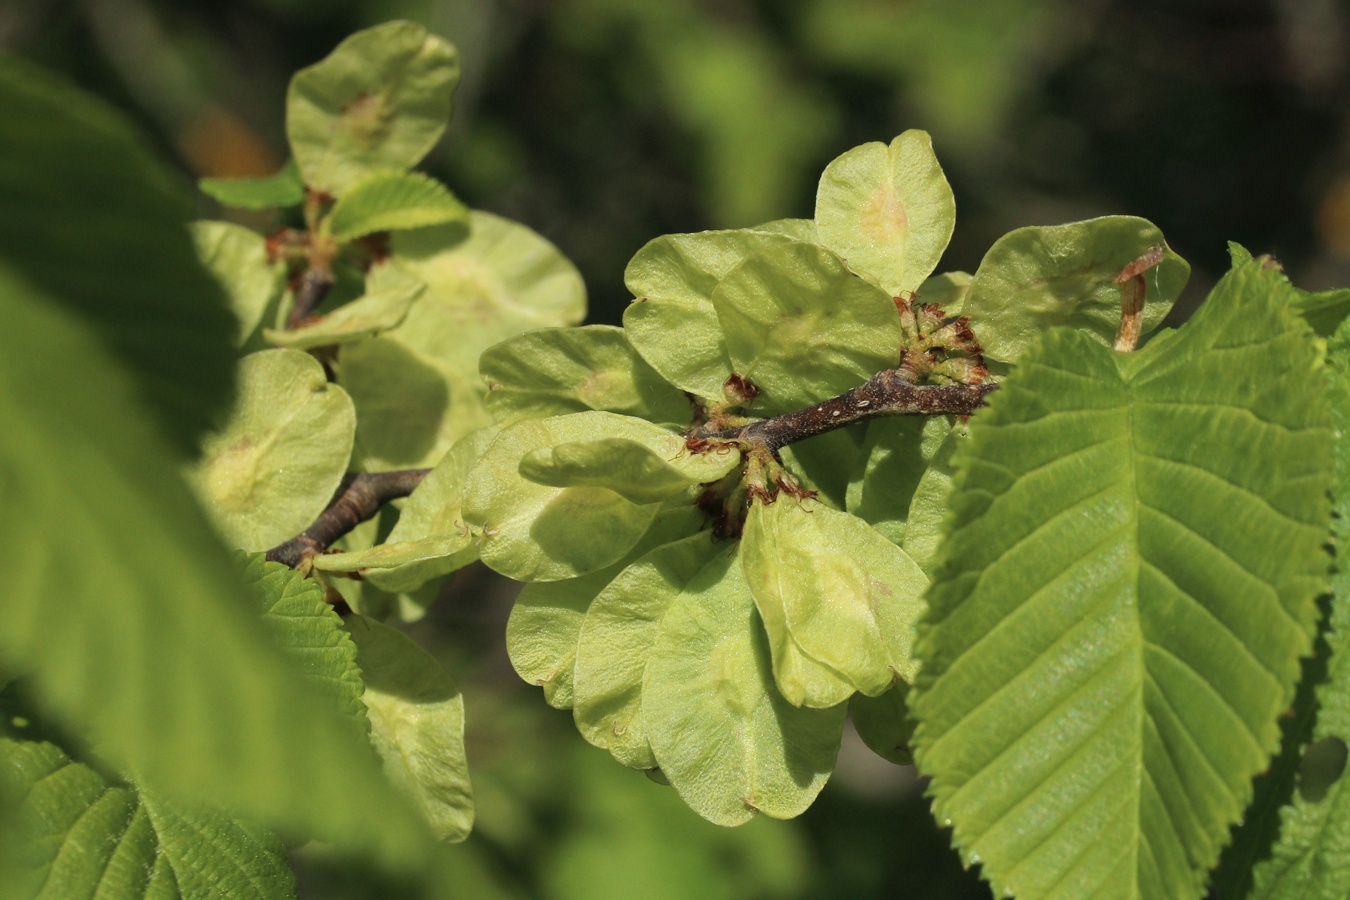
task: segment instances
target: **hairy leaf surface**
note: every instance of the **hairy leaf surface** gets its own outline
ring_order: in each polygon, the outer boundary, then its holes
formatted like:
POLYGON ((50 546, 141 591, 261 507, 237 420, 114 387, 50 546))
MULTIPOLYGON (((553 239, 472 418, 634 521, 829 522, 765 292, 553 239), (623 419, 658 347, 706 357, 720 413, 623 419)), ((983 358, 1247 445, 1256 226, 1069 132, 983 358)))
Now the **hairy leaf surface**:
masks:
POLYGON ((269 831, 207 809, 191 809, 133 785, 110 782, 90 767, 73 761, 52 743, 0 738, 0 762, 19 793, 18 813, 23 840, 16 852, 28 867, 23 884, 10 884, 11 895, 56 900, 83 896, 132 897, 191 897, 224 896, 262 900, 295 897, 296 887, 283 843, 269 831))
POLYGON ((1278 717, 1288 704, 1313 637, 1317 594, 1325 583, 1330 447, 1317 354, 1310 331, 1288 308, 1289 287, 1278 273, 1251 262, 1229 273, 1186 327, 1128 355, 1109 351, 1092 335, 1055 330, 1026 355, 974 423, 955 492, 954 519, 929 596, 930 614, 920 626, 920 670, 910 705, 918 720, 914 756, 932 780, 933 809, 967 859, 979 859, 995 888, 1022 897, 1200 897, 1208 873, 1279 739, 1278 717))
POLYGON ((891 296, 851 272, 842 260, 823 247, 792 241, 756 251, 724 276, 715 289, 711 299, 725 336, 728 355, 735 373, 748 379, 760 389, 751 407, 775 413, 807 406, 861 384, 879 370, 897 365, 902 334, 900 320, 891 296))
POLYGON ((300 71, 292 78, 287 98, 287 137, 306 186, 340 197, 366 176, 388 169, 405 170, 418 163, 442 135, 450 118, 453 92, 460 78, 460 61, 454 46, 409 21, 393 21, 356 33, 339 44, 324 60, 300 71))
POLYGON ((625 283, 636 299, 624 312, 624 330, 633 347, 661 376, 678 388, 717 403, 723 402, 723 384, 733 370, 712 296, 721 279, 746 258, 764 248, 792 240, 784 234, 747 230, 727 230, 663 236, 647 243, 632 259, 625 272, 625 283), (679 335, 679 341, 671 341, 671 335, 679 335))
POLYGON ((386 171, 373 173, 356 182, 336 202, 327 221, 330 234, 339 242, 346 242, 375 232, 405 229, 464 221, 470 212, 444 185, 428 176, 417 172, 386 171))
POLYGON ((204 443, 202 461, 192 470, 191 481, 209 515, 229 545, 248 551, 265 550, 301 532, 326 508, 348 467, 356 424, 352 401, 341 388, 328 382, 322 366, 313 357, 295 350, 283 349, 252 353, 239 362, 239 397, 228 425, 204 443))
POLYGON ((395 786, 416 802, 438 840, 449 842, 463 841, 468 835, 474 819, 474 802, 464 744, 464 712, 462 696, 453 679, 429 654, 404 633, 374 620, 354 616, 345 622, 346 632, 355 644, 366 687, 364 698, 371 724, 371 741, 384 762, 384 770, 395 786))
POLYGON ((520 418, 577 412, 590 409, 610 411, 684 428, 693 417, 693 408, 682 391, 668 383, 636 353, 619 327, 594 325, 585 327, 538 329, 507 340, 486 350, 479 361, 480 371, 487 386, 486 407, 499 424, 508 424, 520 418))
POLYGON ((691 580, 723 548, 714 541, 710 531, 702 531, 651 550, 616 576, 591 602, 580 625, 576 648, 572 705, 578 730, 594 745, 608 749, 618 762, 634 768, 651 769, 657 766, 642 717, 642 683, 647 661, 666 610, 691 580))
POLYGON ((785 698, 795 706, 831 707, 843 702, 855 691, 877 696, 899 679, 912 679, 915 666, 911 656, 913 627, 924 607, 922 597, 929 579, 903 551, 857 517, 809 500, 798 502, 783 494, 773 503, 754 502, 746 520, 740 555, 746 579, 768 636, 776 685, 785 698))
POLYGON ((1126 216, 1110 216, 1062 225, 1024 227, 1005 234, 985 254, 970 286, 961 312, 969 316, 988 358, 1013 363, 1051 326, 1066 325, 1089 333, 1108 346, 1113 344, 1120 319, 1121 289, 1115 280, 1121 269, 1159 244, 1166 251, 1162 263, 1145 273, 1146 295, 1141 335, 1156 329, 1189 279, 1190 266, 1166 246, 1161 231, 1147 220, 1126 216))
POLYGON ((775 818, 790 818, 801 814, 817 796, 833 769, 847 709, 842 704, 830 709, 797 708, 788 703, 775 688, 768 646, 738 559, 738 546, 732 545, 708 562, 671 604, 661 622, 644 675, 642 694, 643 719, 661 771, 691 808, 714 823, 729 826, 742 824, 760 812, 775 818))
POLYGON ((916 290, 935 268, 953 233, 956 201, 934 153, 929 133, 911 128, 887 144, 872 142, 853 148, 832 161, 823 172, 818 188, 815 217, 821 242, 849 262, 850 267, 873 278, 891 297, 916 290))

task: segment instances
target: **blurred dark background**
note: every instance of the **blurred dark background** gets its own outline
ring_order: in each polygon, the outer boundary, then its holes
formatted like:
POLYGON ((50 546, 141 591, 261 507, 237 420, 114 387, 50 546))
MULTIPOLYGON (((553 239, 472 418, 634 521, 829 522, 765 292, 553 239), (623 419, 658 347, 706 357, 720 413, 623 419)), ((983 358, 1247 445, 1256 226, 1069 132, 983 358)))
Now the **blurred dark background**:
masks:
MULTIPOLYGON (((1227 266, 1226 240, 1278 256, 1297 285, 1314 290, 1350 284, 1350 4, 1335 0, 395 0, 2 0, 0 46, 55 68, 129 113, 188 178, 270 174, 285 160, 284 97, 290 73, 318 60, 355 29, 393 18, 413 18, 457 44, 465 64, 453 124, 425 165, 470 204, 519 220, 546 235, 579 265, 591 293, 591 321, 617 323, 628 298, 621 276, 629 256, 654 235, 812 215, 817 175, 830 159, 852 146, 915 127, 928 129, 957 196, 958 228, 941 268, 974 271, 989 243, 1012 228, 1122 212, 1150 218, 1195 269, 1186 299, 1193 306, 1227 266)), ((838 773, 810 813, 794 823, 759 821, 731 832, 700 822, 672 794, 609 762, 513 675, 500 648, 510 589, 477 567, 461 574, 445 600, 414 630, 464 681, 480 825, 471 846, 537 897, 988 897, 928 817, 911 770, 882 763, 852 739, 845 744, 838 773)), ((377 896, 382 888, 329 861, 310 860, 301 872, 309 896, 377 896)), ((219 214, 203 197, 202 215, 219 214)))

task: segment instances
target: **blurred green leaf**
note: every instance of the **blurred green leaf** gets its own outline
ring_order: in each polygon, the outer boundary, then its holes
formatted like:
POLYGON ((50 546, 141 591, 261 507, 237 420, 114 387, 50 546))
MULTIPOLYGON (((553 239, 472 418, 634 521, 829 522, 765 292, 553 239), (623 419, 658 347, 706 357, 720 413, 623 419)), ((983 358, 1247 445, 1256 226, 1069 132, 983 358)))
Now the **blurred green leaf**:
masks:
POLYGON ((236 330, 219 286, 201 266, 186 228, 192 207, 164 168, 151 157, 121 117, 101 102, 25 62, 0 54, 0 104, 8 124, 0 133, 0 190, 6 213, 0 217, 0 258, 55 303, 82 318, 132 378, 137 392, 180 454, 186 456, 229 405, 236 330))
POLYGON ((289 160, 275 175, 261 178, 203 178, 197 183, 201 191, 227 207, 259 210, 297 206, 304 202, 305 188, 294 158, 289 160))
POLYGON ((1031 898, 1056 894, 1199 898, 1229 831, 1252 795, 1251 778, 1268 764, 1316 627, 1316 597, 1325 585, 1331 447, 1316 340, 1288 306, 1292 292, 1281 275, 1253 261, 1227 274, 1186 327, 1133 353, 1113 353, 1097 335, 1056 329, 1035 345, 973 421, 968 447, 961 454, 954 508, 917 646, 921 665, 909 706, 916 717, 915 758, 931 780, 935 816, 953 825, 954 842, 968 861, 978 857, 995 892, 1031 898))
POLYGON ((17 811, 25 839, 16 851, 30 867, 21 884, 9 883, 7 895, 58 899, 85 896, 128 897, 174 897, 295 898, 296 886, 283 843, 270 832, 211 810, 188 808, 134 785, 111 782, 88 766, 72 761, 53 743, 0 739, 0 761, 22 796, 17 811))
POLYGON ((371 755, 336 712, 299 681, 247 604, 236 567, 212 533, 185 484, 174 473, 173 456, 136 398, 132 380, 94 338, 36 291, 0 268, 0 293, 6 309, 6 327, 0 335, 0 444, 0 501, 8 513, 0 527, 13 581, 0 598, 0 653, 6 669, 31 671, 43 707, 90 734, 101 752, 122 768, 133 767, 146 786, 230 808, 288 831, 320 837, 349 848, 373 849, 387 862, 410 866, 423 857, 425 833, 386 785, 371 755))
POLYGON ((230 545, 248 551, 265 550, 303 531, 328 505, 347 470, 356 424, 352 401, 340 387, 329 383, 323 368, 312 356, 295 350, 277 349, 250 354, 239 363, 239 393, 234 412, 225 428, 205 441, 202 460, 191 470, 190 481, 215 525, 230 545))
POLYGON ((829 163, 820 179, 815 217, 821 242, 844 258, 852 269, 870 276, 893 297, 916 290, 938 264, 954 229, 956 201, 933 151, 929 133, 911 128, 886 144, 871 142, 849 150, 829 163))
POLYGON ((898 681, 890 689, 875 697, 860 693, 854 694, 849 703, 850 716, 859 735, 868 748, 890 762, 900 765, 910 765, 914 761, 909 746, 915 725, 907 714, 906 700, 910 687, 905 681, 898 681))
POLYGON ((376 232, 445 224, 467 220, 469 211, 443 184, 419 172, 374 172, 354 184, 338 199, 326 221, 332 237, 341 243, 376 232))
POLYGON ((411 21, 393 21, 361 31, 344 40, 325 59, 294 74, 287 96, 287 135, 300 172, 307 187, 341 197, 365 177, 384 170, 405 170, 417 164, 440 138, 450 118, 453 92, 460 78, 460 61, 455 47, 411 21))
POLYGON ((346 631, 356 646, 358 659, 365 681, 364 703, 369 711, 372 742, 384 762, 384 771, 397 788, 417 803, 438 841, 463 842, 473 825, 474 803, 464 745, 464 701, 452 678, 429 654, 403 633, 372 619, 352 617, 345 622, 346 631))

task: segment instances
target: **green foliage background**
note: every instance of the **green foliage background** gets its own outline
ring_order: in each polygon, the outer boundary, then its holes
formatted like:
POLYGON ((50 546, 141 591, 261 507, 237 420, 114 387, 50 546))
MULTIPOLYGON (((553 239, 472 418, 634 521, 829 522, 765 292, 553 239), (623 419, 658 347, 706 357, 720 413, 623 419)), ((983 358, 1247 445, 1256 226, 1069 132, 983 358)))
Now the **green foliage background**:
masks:
MULTIPOLYGON (((488 0, 257 0, 239 4, 146 0, 74 4, 53 0, 12 0, 0 8, 0 46, 62 72, 131 113, 188 176, 266 175, 282 162, 286 80, 358 28, 399 15, 453 39, 466 68, 453 126, 426 165, 468 204, 529 224, 579 265, 591 296, 591 322, 617 323, 626 302, 622 268, 639 246, 658 234, 740 226, 810 211, 817 172, 843 149, 915 127, 931 131, 956 194, 961 224, 940 268, 973 270, 992 241, 1012 228, 1121 212, 1145 216, 1165 228, 1170 244, 1197 267, 1186 296, 1197 301, 1227 267, 1222 238, 1279 256, 1300 285, 1313 289, 1350 282, 1350 16, 1331 3, 1006 0, 889 2, 885 0, 492 2, 488 0)), ((502 642, 513 589, 477 565, 458 576, 432 615, 409 630, 460 679, 478 810, 472 847, 534 897, 814 896, 984 897, 989 890, 961 868, 908 774, 876 759, 856 741, 845 744, 838 773, 804 818, 721 831, 579 740, 567 715, 547 710, 511 669, 502 642)), ((328 859, 301 858, 301 896, 380 896, 390 883, 328 859)))

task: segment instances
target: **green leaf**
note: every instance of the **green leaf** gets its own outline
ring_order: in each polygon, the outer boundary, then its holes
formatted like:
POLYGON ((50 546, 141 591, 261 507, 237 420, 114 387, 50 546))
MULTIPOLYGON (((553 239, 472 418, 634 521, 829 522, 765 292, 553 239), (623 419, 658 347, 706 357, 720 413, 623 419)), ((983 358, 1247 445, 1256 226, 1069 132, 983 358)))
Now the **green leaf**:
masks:
POLYGON ((859 735, 868 748, 890 762, 900 765, 909 765, 914 762, 909 746, 915 724, 907 715, 906 699, 909 692, 909 684, 900 680, 882 694, 872 697, 859 693, 852 695, 849 706, 850 716, 859 735))
POLYGON ((493 422, 483 406, 484 384, 477 371, 483 349, 533 328, 576 324, 585 314, 585 289, 577 270, 554 246, 526 227, 485 213, 472 212, 467 229, 462 223, 393 233, 393 260, 428 285, 399 327, 378 338, 342 348, 339 379, 353 397, 358 413, 358 438, 367 468, 380 469, 434 465, 458 438, 493 422))
POLYGON ((785 465, 804 487, 817 492, 817 499, 837 509, 845 508, 850 475, 859 462, 863 450, 864 428, 850 427, 827 432, 780 448, 779 454, 785 465))
POLYGON ((11 586, 0 597, 0 657, 6 670, 31 671, 42 707, 91 737, 103 755, 122 768, 133 766, 146 787, 225 806, 277 827, 351 847, 375 849, 387 861, 410 866, 426 847, 423 830, 386 785, 371 754, 337 712, 300 681, 243 598, 237 566, 222 548, 182 480, 161 434, 135 397, 134 383, 87 331, 0 267, 0 292, 7 322, 0 334, 0 420, 0 503, 8 514, 0 525, 0 545, 6 546, 11 586))
MULTIPOLYGON (((861 464, 854 467, 847 490, 847 511, 863 520, 894 543, 902 544, 913 501, 931 462, 952 428, 951 418, 943 416, 924 417, 906 416, 878 419, 869 423, 861 454, 861 464)), ((922 566, 922 561, 907 551, 922 566)))
POLYGON ((0 761, 22 796, 18 809, 24 841, 17 852, 30 866, 23 886, 10 884, 13 895, 60 899, 98 894, 109 897, 172 897, 295 898, 296 886, 282 841, 265 830, 211 810, 188 808, 137 786, 111 782, 90 767, 73 761, 52 743, 0 739, 0 761))
POLYGON ((995 890, 1026 898, 1057 896, 1199 897, 1220 849, 1251 795, 1251 777, 1267 765, 1314 633, 1315 598, 1325 583, 1330 449, 1318 355, 1310 332, 1288 308, 1289 288, 1280 275, 1250 262, 1226 275, 1186 327, 1127 355, 1107 350, 1096 335, 1055 330, 1026 355, 973 423, 968 448, 961 455, 953 516, 918 641, 921 666, 909 706, 918 720, 914 756, 931 781, 934 810, 967 860, 979 859, 995 890))
POLYGON ((395 328, 405 320, 414 303, 424 292, 426 285, 394 263, 386 262, 372 268, 367 277, 365 294, 353 301, 345 304, 314 322, 291 330, 264 329, 264 338, 274 345, 300 350, 360 341, 395 328))
POLYGON ((851 269, 870 275, 891 297, 916 290, 935 268, 952 235, 955 217, 955 198, 932 149, 929 133, 912 128, 893 139, 890 145, 872 141, 848 151, 829 163, 822 175, 817 193, 815 217, 821 242, 849 262, 851 269))
POLYGON ((699 484, 714 483, 740 464, 740 453, 705 453, 696 455, 683 450, 675 459, 668 459, 647 444, 626 438, 602 438, 597 440, 567 442, 531 451, 522 458, 518 470, 524 478, 537 483, 557 487, 585 487, 606 488, 637 504, 660 502, 699 484))
POLYGON ((968 315, 988 357, 1005 362, 1015 362, 1050 326, 1063 325, 1084 331, 1108 346, 1113 345, 1121 314, 1121 289, 1115 279, 1124 267, 1159 244, 1165 248, 1164 261, 1145 273, 1146 295, 1141 334, 1147 334, 1160 324, 1189 278, 1190 266, 1166 246, 1161 231, 1147 220, 1126 216, 1109 216, 1057 226, 1028 226, 1005 234, 986 253, 969 287, 961 313, 968 315))
POLYGON ((522 679, 543 689, 546 701, 555 708, 566 709, 572 706, 574 666, 582 621, 594 599, 632 563, 654 548, 686 537, 703 526, 703 515, 690 504, 676 503, 661 509, 647 530, 623 558, 603 569, 570 579, 529 584, 519 594, 508 621, 506 632, 507 649, 513 666, 522 679))
MULTIPOLYGON (((463 520, 461 509, 464 487, 470 470, 496 435, 498 429, 486 427, 459 440, 410 495, 387 539, 389 546, 406 546, 453 540, 457 535, 470 536, 470 530, 463 520)), ((477 545, 469 544, 450 555, 392 567, 372 570, 364 575, 364 580, 382 590, 393 592, 413 591, 478 559, 477 545)))
POLYGON ((294 350, 267 350, 245 356, 239 367, 239 396, 228 426, 205 441, 202 460, 191 471, 190 480, 208 514, 229 545, 245 550, 265 550, 303 531, 327 506, 347 470, 356 423, 352 402, 341 388, 328 382, 322 366, 310 355, 294 350))
POLYGON ((275 309, 285 288, 285 268, 282 263, 269 261, 265 239, 252 230, 226 222, 203 221, 191 223, 191 231, 199 258, 224 289, 230 306, 238 321, 236 344, 242 345, 260 325, 269 309, 275 309))
POLYGON ((201 191, 227 207, 261 210, 297 206, 304 202, 305 188, 294 159, 290 159, 275 175, 259 178, 203 178, 197 183, 201 191))
POLYGON ((938 553, 951 507, 954 485, 956 452, 963 446, 968 434, 967 426, 957 423, 949 428, 940 444, 928 460, 928 466, 921 476, 910 500, 901 545, 907 554, 927 572, 931 574, 939 560, 938 553))
POLYGON ((620 327, 593 325, 584 327, 539 329, 509 339, 486 350, 479 361, 480 372, 488 388, 485 405, 497 422, 504 425, 524 417, 556 415, 596 408, 684 428, 694 413, 684 393, 661 378, 632 348, 620 327))
POLYGON ((810 405, 862 383, 879 370, 897 365, 902 334, 899 316, 891 296, 852 273, 841 259, 821 246, 793 242, 761 249, 730 271, 718 284, 712 297, 734 371, 760 388, 753 407, 777 413, 810 405))
POLYGON ((922 303, 933 303, 939 306, 946 315, 955 316, 961 313, 973 278, 970 274, 962 271, 954 271, 930 276, 919 287, 916 293, 917 300, 922 303))
POLYGON ((819 243, 816 222, 812 219, 789 218, 776 220, 755 226, 750 230, 756 232, 764 232, 786 236, 795 240, 813 243, 819 243))
POLYGON ((691 808, 717 825, 740 825, 761 812, 776 819, 801 815, 821 790, 834 766, 846 711, 842 704, 831 709, 796 708, 787 703, 774 687, 768 647, 738 560, 738 545, 731 545, 711 560, 671 603, 662 620, 646 666, 642 690, 642 714, 651 745, 662 772, 691 808))
MULTIPOLYGON (((1350 789, 1343 771, 1321 797, 1309 796, 1302 789, 1280 813, 1279 836, 1268 857, 1251 871, 1253 887, 1246 897, 1285 900, 1340 897, 1350 881, 1350 789)), ((1334 445, 1335 479, 1332 492, 1336 515, 1333 521, 1337 560, 1332 582, 1331 611, 1326 633, 1328 655, 1325 678, 1315 689, 1317 712, 1309 742, 1337 741, 1350 745, 1350 564, 1350 445, 1344 437, 1350 425, 1350 327, 1342 325, 1327 347, 1331 380, 1330 399, 1331 422, 1338 439, 1334 445)))
POLYGON ((1332 335, 1350 314, 1350 288, 1319 292, 1310 292, 1297 289, 1297 297, 1294 303, 1295 307, 1317 334, 1324 337, 1332 335))
POLYGON ((657 515, 659 502, 635 503, 607 487, 554 487, 530 481, 520 473, 521 461, 532 452, 578 441, 619 438, 641 443, 662 459, 675 460, 684 452, 684 439, 651 423, 606 412, 593 411, 543 419, 524 419, 503 430, 471 471, 463 501, 463 520, 482 534, 481 559, 493 569, 520 581, 554 581, 586 574, 613 564, 633 548, 657 515))
POLYGON ((757 231, 735 230, 667 235, 648 242, 630 261, 625 272, 625 283, 636 299, 625 311, 623 319, 625 333, 635 350, 664 378, 676 387, 718 403, 723 402, 723 384, 733 370, 711 295, 724 276, 752 254, 764 248, 789 242, 788 236, 757 231))
POLYGON ((844 702, 855 690, 873 696, 883 693, 898 679, 911 680, 916 666, 910 654, 914 625, 923 609, 922 595, 929 579, 902 550, 855 516, 807 500, 799 502, 782 493, 774 503, 753 502, 745 523, 740 556, 746 579, 768 636, 776 685, 785 698, 795 706, 826 708, 844 702))
POLYGON ((579 629, 575 651, 572 704, 577 728, 590 743, 609 750, 617 761, 632 768, 651 769, 658 766, 647 737, 642 711, 642 689, 645 667, 665 612, 694 576, 723 548, 714 540, 710 531, 702 531, 655 548, 627 567, 602 589, 589 605, 579 629))
MULTIPOLYGON (((218 284, 201 266, 186 227, 193 208, 164 167, 151 157, 120 115, 100 101, 11 56, 0 56, 0 107, 5 110, 6 127, 0 131, 0 190, 6 212, 0 218, 0 259, 66 311, 80 317, 134 380, 135 388, 182 456, 195 455, 196 442, 224 412, 231 398, 235 327, 218 284)), ((78 362, 84 372, 96 371, 78 362)))
POLYGON ((385 773, 398 789, 415 801, 439 841, 463 842, 473 826, 474 804, 464 744, 464 713, 462 696, 450 675, 428 653, 406 635, 379 622, 357 616, 346 621, 346 630, 355 644, 366 687, 364 698, 371 722, 371 741, 383 760, 385 773))
POLYGON ((345 716, 363 736, 368 732, 366 707, 362 700, 364 688, 361 670, 357 664, 357 650, 343 630, 342 621, 329 603, 325 601, 323 590, 318 583, 279 563, 266 561, 262 554, 251 554, 242 573, 247 592, 262 614, 262 622, 270 637, 297 665, 301 678, 345 716))
POLYGON ((460 61, 455 47, 410 21, 393 21, 356 33, 339 44, 323 61, 301 70, 292 78, 287 98, 287 136, 304 182, 312 189, 342 196, 366 176, 385 170, 406 170, 417 164, 438 141, 450 118, 453 92, 460 78, 460 61))
POLYGON ((470 212, 444 185, 424 174, 387 171, 373 173, 356 182, 334 205, 327 221, 329 232, 336 241, 345 242, 376 232, 445 224, 466 221, 470 212))

